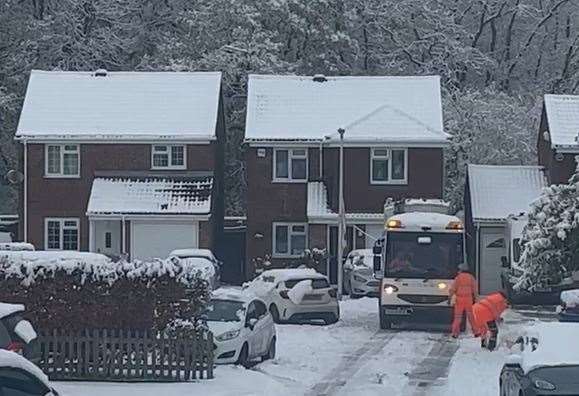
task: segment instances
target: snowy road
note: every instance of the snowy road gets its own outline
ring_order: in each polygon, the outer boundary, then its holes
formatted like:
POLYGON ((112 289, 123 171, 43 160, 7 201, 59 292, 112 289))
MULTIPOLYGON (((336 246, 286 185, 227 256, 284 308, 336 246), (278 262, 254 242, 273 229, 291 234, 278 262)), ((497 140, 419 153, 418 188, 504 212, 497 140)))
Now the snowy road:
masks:
MULTIPOLYGON (((497 394, 498 374, 507 351, 505 347, 494 353, 481 351, 477 340, 467 337, 459 341, 449 340, 445 334, 417 331, 378 331, 377 304, 375 299, 345 300, 341 306, 342 320, 333 326, 285 325, 278 327, 278 354, 275 360, 257 365, 249 370, 231 366, 220 366, 215 370, 215 380, 181 384, 137 384, 57 383, 56 388, 65 396, 101 396, 151 395, 178 396, 196 394, 223 396, 236 395, 302 395, 306 396, 347 395, 359 396, 366 395, 462 395, 468 388, 468 395, 483 396, 497 394)), ((512 337, 515 330, 531 319, 512 313, 505 324, 503 334, 505 341, 512 337)))

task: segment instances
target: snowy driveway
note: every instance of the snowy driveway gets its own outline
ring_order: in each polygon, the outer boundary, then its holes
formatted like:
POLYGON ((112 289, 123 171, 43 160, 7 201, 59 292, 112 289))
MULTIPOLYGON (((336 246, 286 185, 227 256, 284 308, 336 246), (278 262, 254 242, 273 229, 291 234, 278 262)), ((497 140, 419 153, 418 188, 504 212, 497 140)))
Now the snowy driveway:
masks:
MULTIPOLYGON (((231 366, 217 366, 214 380, 196 383, 168 384, 55 383, 55 387, 65 396, 112 396, 151 395, 178 396, 196 394, 223 396, 236 395, 300 395, 311 396, 334 395, 462 395, 468 388, 468 394, 478 396, 497 395, 498 373, 507 352, 505 348, 493 353, 480 350, 478 341, 467 337, 458 342, 451 340, 444 334, 413 331, 378 331, 377 300, 365 298, 358 300, 346 300, 341 304, 342 320, 333 326, 291 325, 278 326, 278 353, 275 360, 257 365, 249 370, 231 366)), ((510 333, 528 320, 511 313, 504 329, 505 338, 509 338, 510 333)))

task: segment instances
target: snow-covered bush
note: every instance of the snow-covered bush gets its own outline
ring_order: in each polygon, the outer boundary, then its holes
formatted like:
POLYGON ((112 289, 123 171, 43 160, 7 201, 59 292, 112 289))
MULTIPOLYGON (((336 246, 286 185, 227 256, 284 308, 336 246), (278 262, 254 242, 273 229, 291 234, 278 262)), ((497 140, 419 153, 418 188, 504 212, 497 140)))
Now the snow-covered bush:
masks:
POLYGON ((576 270, 579 257, 579 177, 577 172, 566 185, 555 185, 545 188, 541 196, 533 203, 528 217, 529 221, 523 232, 521 243, 522 251, 520 265, 513 268, 518 276, 515 288, 531 291, 538 288, 543 288, 558 283, 571 271, 576 270))
POLYGON ((193 267, 182 265, 179 260, 155 260, 148 262, 124 262, 114 263, 107 260, 92 260, 88 257, 72 257, 59 260, 49 259, 23 260, 20 256, 0 254, 0 301, 22 303, 27 307, 26 315, 42 330, 61 328, 76 330, 97 328, 122 329, 161 329, 178 319, 189 319, 196 323, 209 298, 208 280, 193 267))

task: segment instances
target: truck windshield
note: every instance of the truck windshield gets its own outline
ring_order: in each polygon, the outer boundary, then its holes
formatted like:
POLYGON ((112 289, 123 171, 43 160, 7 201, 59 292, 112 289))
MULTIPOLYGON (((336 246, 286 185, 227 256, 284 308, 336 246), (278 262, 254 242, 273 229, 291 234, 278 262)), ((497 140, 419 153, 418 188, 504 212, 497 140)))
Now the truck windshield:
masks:
POLYGON ((443 233, 390 232, 387 236, 385 277, 426 279, 430 278, 439 279, 452 279, 456 274, 458 265, 464 260, 463 253, 463 234, 443 233))

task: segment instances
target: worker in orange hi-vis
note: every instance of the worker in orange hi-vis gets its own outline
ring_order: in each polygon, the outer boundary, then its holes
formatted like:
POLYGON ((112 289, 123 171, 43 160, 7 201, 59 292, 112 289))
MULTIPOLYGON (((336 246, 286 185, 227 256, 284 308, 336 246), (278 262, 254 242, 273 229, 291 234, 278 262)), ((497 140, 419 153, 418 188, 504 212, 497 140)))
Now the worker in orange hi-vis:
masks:
POLYGON ((459 272, 455 278, 452 285, 449 290, 449 302, 454 299, 454 316, 452 324, 452 337, 457 338, 460 332, 460 330, 463 314, 466 313, 468 321, 474 333, 477 334, 476 322, 475 324, 472 308, 478 294, 477 284, 473 275, 468 272, 468 266, 465 262, 458 266, 459 272))
POLYGON ((477 328, 476 335, 481 338, 481 347, 486 348, 491 351, 496 348, 498 336, 498 327, 497 323, 500 319, 501 315, 508 307, 508 301, 503 292, 495 292, 480 300, 480 301, 473 305, 473 313, 477 328))

